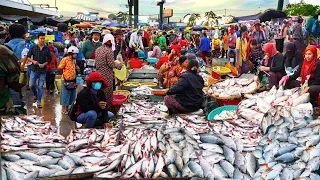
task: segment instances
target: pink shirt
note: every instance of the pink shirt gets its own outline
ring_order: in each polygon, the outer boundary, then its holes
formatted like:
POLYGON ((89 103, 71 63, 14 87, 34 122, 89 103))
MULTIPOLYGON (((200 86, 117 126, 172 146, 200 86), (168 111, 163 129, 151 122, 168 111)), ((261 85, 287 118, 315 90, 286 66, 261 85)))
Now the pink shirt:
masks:
POLYGON ((154 46, 152 55, 149 57, 154 57, 158 59, 160 59, 161 55, 161 50, 158 46, 154 46))

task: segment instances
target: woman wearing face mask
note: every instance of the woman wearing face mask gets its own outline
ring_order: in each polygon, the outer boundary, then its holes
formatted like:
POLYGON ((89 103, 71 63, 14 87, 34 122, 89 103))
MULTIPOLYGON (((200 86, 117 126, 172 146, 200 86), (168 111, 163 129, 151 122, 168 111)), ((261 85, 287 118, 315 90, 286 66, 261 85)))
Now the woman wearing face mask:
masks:
POLYGON ((168 90, 167 95, 164 99, 164 104, 168 107, 170 114, 188 113, 196 111, 200 109, 202 105, 204 98, 203 92, 202 90, 204 86, 204 81, 202 77, 198 74, 199 68, 199 62, 195 59, 190 59, 188 65, 188 72, 182 75, 179 80, 173 87, 168 90))
POLYGON ((75 82, 76 80, 76 69, 80 70, 79 69, 76 64, 76 60, 78 52, 79 52, 77 47, 73 46, 72 46, 68 48, 67 53, 68 53, 61 61, 58 67, 58 70, 62 72, 61 81, 62 87, 61 85, 61 90, 60 103, 62 106, 62 110, 65 115, 68 111, 68 107, 75 101, 76 95, 76 89, 67 89, 64 84, 66 82, 75 82))
POLYGON ((303 57, 302 52, 301 52, 295 47, 294 43, 290 43, 287 45, 287 49, 284 57, 285 59, 285 65, 286 67, 290 67, 294 68, 299 65, 303 62, 303 57))
POLYGON ((95 59, 95 53, 94 53, 96 49, 102 45, 102 42, 101 44, 100 39, 101 33, 99 29, 94 28, 91 32, 91 36, 89 40, 88 40, 83 43, 81 51, 83 52, 85 59, 95 59))
POLYGON ((111 113, 108 114, 107 107, 106 109, 107 104, 105 94, 103 90, 104 89, 109 85, 107 83, 99 72, 92 72, 88 77, 87 83, 87 87, 83 89, 78 93, 76 103, 75 114, 76 118, 75 121, 77 122, 85 125, 85 128, 93 128, 95 123, 97 119, 99 119, 103 120, 103 123, 107 123, 110 118, 112 118, 113 114, 111 113))
POLYGON ((96 71, 100 73, 104 79, 108 83, 108 87, 105 89, 105 93, 107 105, 107 109, 110 110, 112 104, 113 94, 113 83, 114 75, 113 68, 121 69, 123 64, 122 63, 116 64, 114 61, 114 57, 115 43, 113 35, 107 33, 104 37, 103 41, 103 45, 96 50, 96 71))
POLYGON ((279 86, 284 86, 284 84, 287 88, 291 88, 300 87, 300 85, 305 83, 307 79, 309 88, 306 88, 304 92, 309 92, 310 94, 310 98, 311 102, 314 106, 318 106, 318 96, 320 92, 320 64, 317 55, 317 49, 314 45, 310 45, 306 48, 305 52, 304 56, 305 56, 304 60, 302 64, 300 64, 298 69, 293 75, 289 76, 284 76, 279 83, 279 86), (296 80, 300 75, 301 77, 301 81, 296 80), (309 78, 309 80, 307 76, 311 76, 309 78))
POLYGON ((269 82, 269 88, 271 88, 276 85, 277 86, 279 82, 285 73, 284 64, 284 59, 283 55, 276 50, 276 45, 272 43, 267 43, 263 48, 264 53, 266 54, 264 58, 264 66, 260 66, 259 68, 260 72, 260 76, 259 74, 260 80, 261 80, 264 74, 267 74, 269 82))

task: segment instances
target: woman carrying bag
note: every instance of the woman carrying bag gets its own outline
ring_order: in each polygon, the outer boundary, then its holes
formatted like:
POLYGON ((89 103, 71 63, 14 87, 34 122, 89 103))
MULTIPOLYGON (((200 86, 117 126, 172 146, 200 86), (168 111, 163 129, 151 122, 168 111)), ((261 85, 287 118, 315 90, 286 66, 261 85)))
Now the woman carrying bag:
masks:
POLYGON ((61 88, 60 104, 62 105, 62 110, 65 115, 66 113, 67 115, 69 106, 75 101, 76 97, 76 90, 77 86, 76 81, 76 69, 79 69, 76 64, 76 61, 77 55, 79 51, 77 47, 73 46, 72 46, 68 48, 67 52, 68 54, 62 59, 58 68, 59 71, 62 71, 61 82, 62 85, 61 88))

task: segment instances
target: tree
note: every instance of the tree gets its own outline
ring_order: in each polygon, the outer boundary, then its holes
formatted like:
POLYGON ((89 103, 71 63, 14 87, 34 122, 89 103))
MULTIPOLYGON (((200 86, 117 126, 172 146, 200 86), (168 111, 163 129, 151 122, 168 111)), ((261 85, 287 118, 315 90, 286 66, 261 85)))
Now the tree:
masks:
POLYGON ((299 3, 291 4, 286 5, 284 12, 289 16, 299 16, 297 15, 306 16, 314 16, 316 14, 320 13, 320 6, 318 5, 314 5, 305 3, 303 0, 301 0, 299 3))
POLYGON ((116 16, 117 16, 117 22, 120 24, 127 24, 127 23, 129 19, 129 14, 125 12, 118 12, 116 16))
POLYGON ((187 14, 183 17, 185 18, 190 15, 190 16, 188 20, 187 26, 190 27, 195 26, 196 25, 196 21, 199 19, 201 19, 201 18, 200 14, 196 13, 191 13, 193 14, 187 14))
POLYGON ((219 19, 223 19, 222 18, 221 16, 217 16, 213 11, 208 11, 210 12, 206 12, 205 15, 206 21, 204 21, 203 20, 202 25, 207 26, 218 26, 219 24, 219 19))

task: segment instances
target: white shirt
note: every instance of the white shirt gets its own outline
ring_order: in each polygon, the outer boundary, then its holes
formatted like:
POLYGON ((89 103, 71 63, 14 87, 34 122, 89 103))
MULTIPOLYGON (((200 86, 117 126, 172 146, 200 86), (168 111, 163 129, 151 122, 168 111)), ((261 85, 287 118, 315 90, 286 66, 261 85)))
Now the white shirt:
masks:
POLYGON ((141 36, 138 36, 137 32, 135 32, 131 34, 130 38, 129 47, 132 48, 136 47, 137 43, 138 45, 139 43, 140 49, 143 49, 144 45, 143 47, 142 38, 141 36))
MULTIPOLYGON (((26 48, 25 47, 21 53, 21 57, 24 58, 26 55, 27 57, 27 55, 29 51, 30 50, 26 48)), ((33 62, 28 62, 28 65, 31 65, 32 63, 33 62)))

